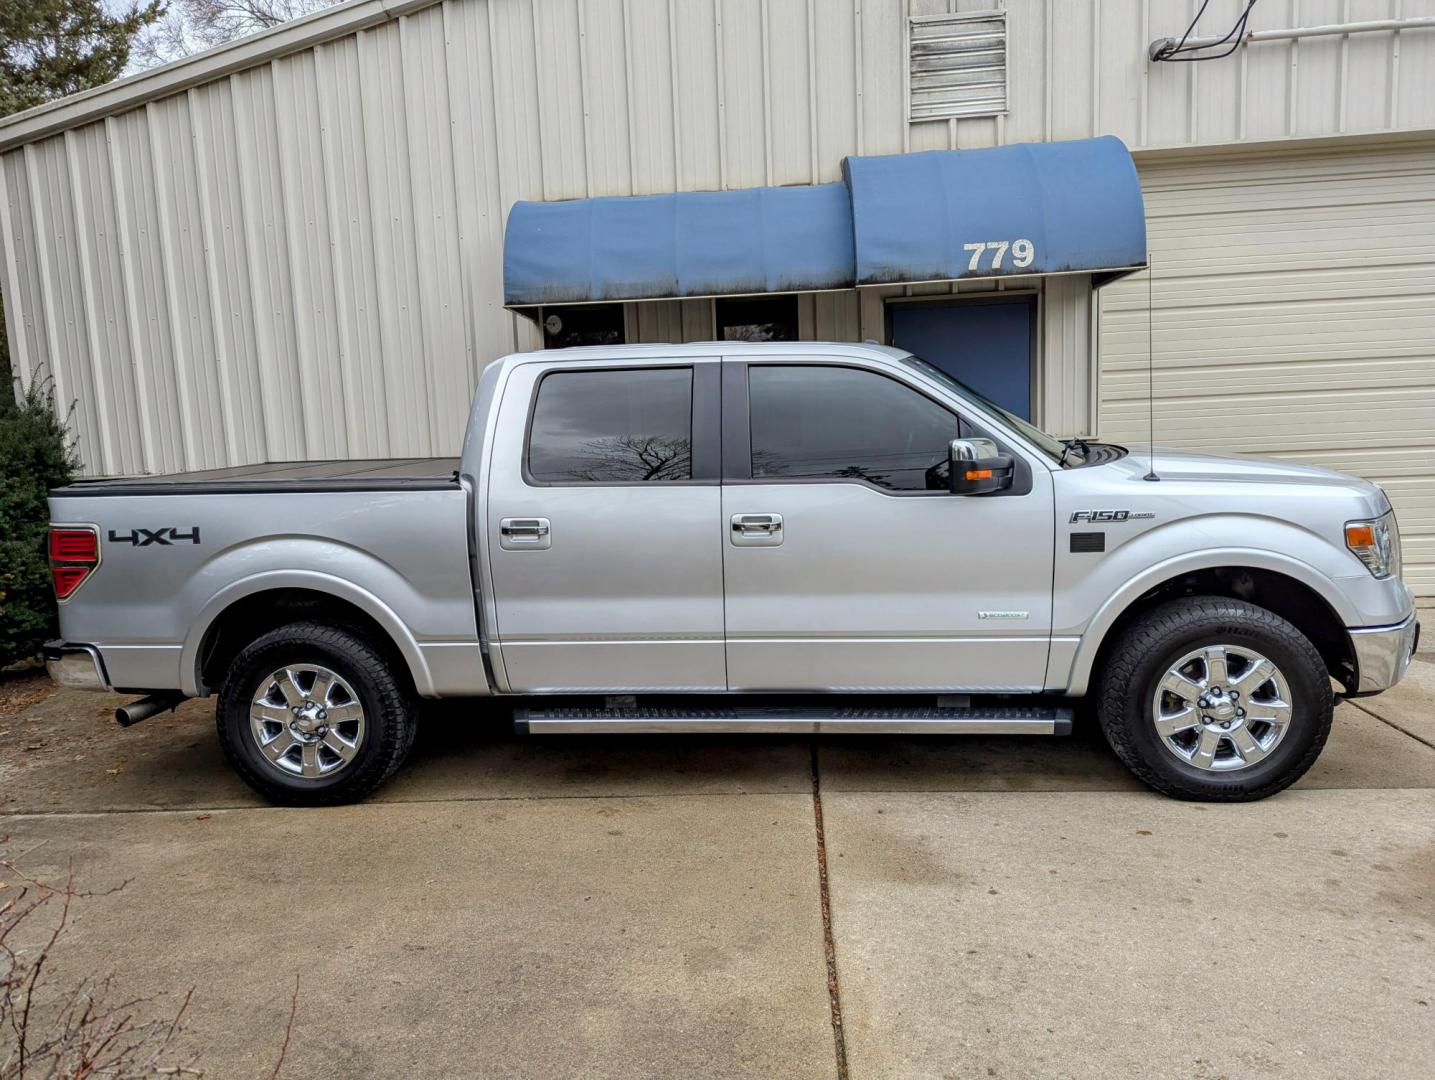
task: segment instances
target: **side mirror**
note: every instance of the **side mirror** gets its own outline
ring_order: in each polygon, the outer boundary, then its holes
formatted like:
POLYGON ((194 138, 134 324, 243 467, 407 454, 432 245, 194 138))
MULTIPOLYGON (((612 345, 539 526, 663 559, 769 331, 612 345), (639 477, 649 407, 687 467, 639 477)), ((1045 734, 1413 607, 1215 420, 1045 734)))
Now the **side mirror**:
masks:
POLYGON ((1010 487, 1013 481, 1014 466, 1010 456, 1000 454, 993 440, 982 438, 953 440, 949 445, 949 467, 948 487, 951 494, 973 495, 998 491, 1010 487))

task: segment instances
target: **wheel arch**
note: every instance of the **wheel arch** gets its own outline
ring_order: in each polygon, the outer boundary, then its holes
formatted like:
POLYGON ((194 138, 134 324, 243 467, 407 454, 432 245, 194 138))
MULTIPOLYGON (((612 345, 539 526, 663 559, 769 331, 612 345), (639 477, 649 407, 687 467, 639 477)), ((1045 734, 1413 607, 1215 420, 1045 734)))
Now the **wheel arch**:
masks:
POLYGON ((433 696, 431 675, 420 648, 397 614, 378 598, 344 580, 310 570, 263 573, 231 585, 211 599, 194 622, 181 653, 181 675, 187 684, 182 689, 189 696, 207 696, 218 684, 233 657, 249 643, 270 630, 295 621, 314 620, 356 627, 392 660, 395 669, 420 696, 433 696))
POLYGON ((1183 596, 1208 595, 1244 600, 1271 611, 1295 625, 1316 647, 1332 676, 1350 688, 1356 673, 1347 627, 1356 617, 1334 586, 1315 569, 1296 560, 1261 552, 1231 553, 1219 558, 1194 558, 1156 566, 1125 584, 1108 598, 1085 629, 1073 660, 1066 692, 1075 696, 1084 695, 1108 648, 1130 622, 1157 604, 1183 596))

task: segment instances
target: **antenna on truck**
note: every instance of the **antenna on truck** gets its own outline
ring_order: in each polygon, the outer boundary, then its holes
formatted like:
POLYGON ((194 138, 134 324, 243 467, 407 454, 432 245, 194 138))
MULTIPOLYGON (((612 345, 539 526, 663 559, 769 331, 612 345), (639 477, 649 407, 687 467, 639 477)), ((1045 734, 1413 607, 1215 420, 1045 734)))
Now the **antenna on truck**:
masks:
POLYGON ((1160 480, 1155 468, 1154 401, 1154 353, 1153 344, 1154 338, 1152 316, 1153 298, 1154 262, 1148 253, 1148 410, 1149 468, 1143 480, 1154 482, 1160 480))

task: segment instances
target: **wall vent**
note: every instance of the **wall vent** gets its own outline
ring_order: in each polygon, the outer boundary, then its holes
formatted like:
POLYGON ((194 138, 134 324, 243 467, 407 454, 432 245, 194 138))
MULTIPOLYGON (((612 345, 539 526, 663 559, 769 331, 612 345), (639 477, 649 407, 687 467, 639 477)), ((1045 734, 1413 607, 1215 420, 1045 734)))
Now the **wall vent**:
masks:
POLYGON ((911 17, 908 21, 908 118, 912 122, 964 117, 991 116, 1007 112, 1007 24, 1005 11, 982 12, 911 17))

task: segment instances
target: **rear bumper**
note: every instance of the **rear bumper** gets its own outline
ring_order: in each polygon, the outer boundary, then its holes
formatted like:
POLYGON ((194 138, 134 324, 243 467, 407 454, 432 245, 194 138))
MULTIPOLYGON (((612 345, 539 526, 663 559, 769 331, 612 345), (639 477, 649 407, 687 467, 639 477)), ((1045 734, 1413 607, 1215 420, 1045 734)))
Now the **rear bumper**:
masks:
POLYGON ((1352 629, 1348 631, 1357 668, 1357 685, 1352 693, 1361 695, 1381 692, 1397 684, 1406 673, 1419 640, 1420 625, 1414 612, 1404 621, 1393 626, 1352 629))
POLYGON ((94 646, 57 640, 46 643, 43 650, 47 671, 52 681, 61 687, 96 691, 108 691, 112 689, 105 670, 102 658, 94 646))

